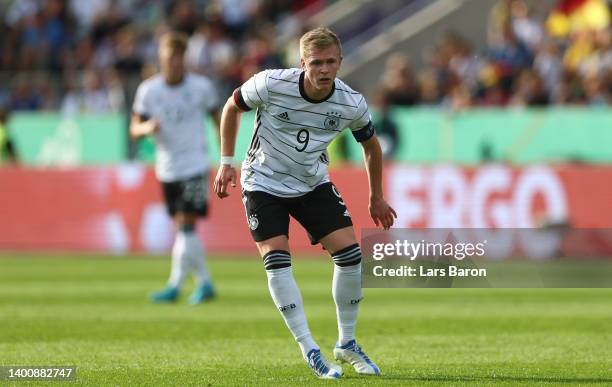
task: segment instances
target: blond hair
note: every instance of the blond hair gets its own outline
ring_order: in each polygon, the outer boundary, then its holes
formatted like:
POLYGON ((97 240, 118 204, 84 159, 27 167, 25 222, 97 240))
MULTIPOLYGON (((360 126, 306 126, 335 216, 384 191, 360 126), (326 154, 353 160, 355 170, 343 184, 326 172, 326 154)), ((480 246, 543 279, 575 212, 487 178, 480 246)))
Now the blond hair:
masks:
POLYGON ((159 45, 160 49, 169 49, 173 51, 185 52, 187 48, 189 38, 187 34, 177 31, 171 31, 165 33, 161 36, 159 45))
POLYGON ((329 29, 325 27, 320 27, 306 32, 300 39, 300 54, 303 59, 307 57, 315 50, 321 50, 326 49, 334 45, 338 48, 339 56, 342 56, 342 50, 340 41, 337 35, 329 29))

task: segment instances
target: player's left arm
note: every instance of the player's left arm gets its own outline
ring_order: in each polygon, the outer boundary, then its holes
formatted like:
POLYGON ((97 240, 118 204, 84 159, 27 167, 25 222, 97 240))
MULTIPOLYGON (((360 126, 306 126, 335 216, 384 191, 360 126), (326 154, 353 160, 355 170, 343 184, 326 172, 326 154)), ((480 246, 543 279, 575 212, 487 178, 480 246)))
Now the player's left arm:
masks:
POLYGON ((369 182, 369 188, 370 192, 369 199, 369 209, 370 215, 377 226, 382 225, 383 229, 388 229, 393 225, 394 221, 397 216, 395 210, 388 204, 384 198, 383 189, 383 162, 382 151, 376 135, 373 135, 366 140, 360 142, 363 148, 365 164, 369 182))

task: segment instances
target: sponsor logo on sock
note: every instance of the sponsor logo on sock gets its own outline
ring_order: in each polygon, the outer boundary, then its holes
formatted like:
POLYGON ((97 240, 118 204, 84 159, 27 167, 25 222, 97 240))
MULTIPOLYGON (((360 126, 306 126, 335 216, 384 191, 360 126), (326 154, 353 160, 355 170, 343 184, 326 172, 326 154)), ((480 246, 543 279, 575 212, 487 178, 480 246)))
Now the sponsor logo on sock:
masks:
POLYGON ((350 299, 350 304, 352 304, 352 305, 360 303, 361 300, 363 300, 363 297, 360 297, 362 298, 351 300, 350 299))
POLYGON ((280 312, 283 312, 289 310, 295 309, 297 306, 293 303, 288 305, 282 306, 278 308, 280 312))

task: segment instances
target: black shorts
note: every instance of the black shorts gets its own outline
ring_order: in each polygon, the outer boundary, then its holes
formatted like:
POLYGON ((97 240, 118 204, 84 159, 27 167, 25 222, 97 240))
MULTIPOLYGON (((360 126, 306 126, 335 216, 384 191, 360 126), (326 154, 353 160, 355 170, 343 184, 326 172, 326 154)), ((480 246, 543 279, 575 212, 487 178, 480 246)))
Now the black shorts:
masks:
POLYGON ((331 183, 325 183, 318 186, 312 191, 302 196, 291 198, 278 197, 262 191, 243 191, 243 198, 247 219, 247 223, 251 231, 252 236, 257 243, 276 236, 289 234, 289 215, 297 220, 306 230, 313 245, 332 232, 353 225, 350 215, 345 204, 335 186, 331 183))
POLYGON ((161 182, 164 197, 168 212, 172 217, 177 213, 193 214, 204 218, 208 212, 208 174, 199 174, 199 175, 183 180, 172 182, 161 182))

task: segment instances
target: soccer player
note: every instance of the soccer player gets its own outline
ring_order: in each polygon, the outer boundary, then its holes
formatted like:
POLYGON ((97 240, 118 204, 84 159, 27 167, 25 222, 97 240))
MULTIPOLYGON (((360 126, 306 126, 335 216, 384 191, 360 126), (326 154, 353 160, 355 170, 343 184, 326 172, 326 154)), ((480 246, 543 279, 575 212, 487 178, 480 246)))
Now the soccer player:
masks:
POLYGON ((331 182, 327 170, 328 159, 326 148, 346 127, 350 128, 354 137, 363 147, 370 191, 369 212, 375 223, 387 229, 393 225, 396 214, 383 198, 382 181, 382 156, 364 97, 335 77, 342 61, 340 40, 327 28, 318 28, 304 34, 300 40, 301 69, 268 70, 258 73, 237 89, 225 104, 221 119, 221 163, 214 184, 215 193, 221 198, 228 196, 228 186, 236 184, 236 173, 232 165, 240 112, 256 109, 254 134, 241 171, 242 197, 247 216, 247 222, 263 260, 268 279, 269 291, 286 324, 296 340, 308 365, 319 378, 339 378, 342 374, 342 368, 326 360, 311 335, 305 314, 301 295, 292 274, 288 238, 289 216, 293 217, 306 229, 313 244, 320 242, 333 258, 334 266, 332 293, 336 306, 339 337, 333 352, 336 360, 351 363, 359 374, 379 375, 381 370, 365 354, 354 338, 359 304, 362 299, 361 278, 361 251, 357 242, 350 215, 338 190, 331 182))
POLYGON ((205 250, 195 231, 198 217, 205 217, 208 209, 208 165, 207 142, 203 125, 206 111, 211 113, 218 127, 220 118, 217 93, 211 81, 204 77, 189 73, 185 70, 184 59, 188 39, 186 35, 176 32, 170 32, 161 37, 159 51, 160 73, 146 80, 137 88, 129 133, 135 138, 150 135, 154 137, 156 144, 156 175, 161 184, 168 212, 174 220, 177 231, 172 251, 172 268, 166 288, 151 295, 152 302, 173 302, 177 300, 185 277, 190 271, 194 272, 197 286, 189 299, 190 303, 197 304, 214 297, 215 293, 205 261, 205 250))

